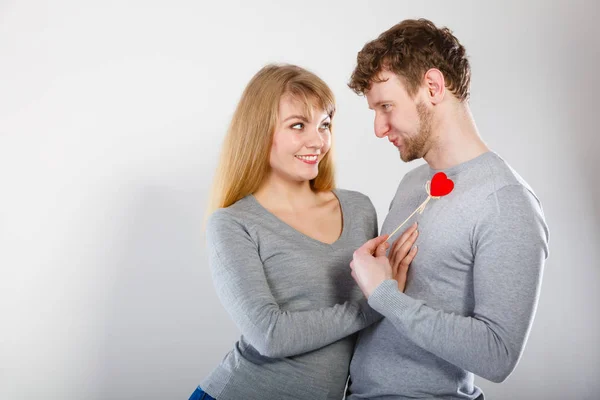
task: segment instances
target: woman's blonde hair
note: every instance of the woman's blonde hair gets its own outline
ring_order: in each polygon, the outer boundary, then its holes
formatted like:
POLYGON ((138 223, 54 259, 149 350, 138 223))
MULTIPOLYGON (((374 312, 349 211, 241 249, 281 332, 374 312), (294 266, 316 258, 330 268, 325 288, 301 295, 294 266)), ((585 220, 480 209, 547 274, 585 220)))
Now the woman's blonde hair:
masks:
MULTIPOLYGON (((306 115, 311 118, 313 109, 321 109, 332 118, 335 112, 335 100, 332 92, 325 82, 311 72, 294 65, 270 65, 264 67, 251 79, 244 91, 236 109, 224 141, 214 181, 207 216, 219 208, 227 207, 259 189, 270 171, 270 153, 274 133, 277 125, 280 99, 287 94, 304 104, 306 115)), ((332 157, 333 137, 331 147, 319 164, 317 177, 309 182, 313 191, 326 191, 335 188, 334 169, 332 157)))

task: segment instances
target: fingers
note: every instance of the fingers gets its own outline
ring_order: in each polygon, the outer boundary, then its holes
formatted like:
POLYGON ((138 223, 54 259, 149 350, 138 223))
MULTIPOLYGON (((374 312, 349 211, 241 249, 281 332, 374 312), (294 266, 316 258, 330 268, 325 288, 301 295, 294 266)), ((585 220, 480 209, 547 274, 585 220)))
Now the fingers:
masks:
POLYGON ((358 249, 357 248, 356 252, 360 252, 362 251, 366 252, 371 255, 374 254, 377 249, 377 247, 384 243, 390 235, 382 235, 368 241, 364 244, 358 249))
POLYGON ((400 244, 399 240, 396 240, 393 244, 389 252, 388 253, 388 258, 392 267, 392 272, 393 276, 395 276, 397 272, 399 262, 398 264, 396 261, 396 255, 398 248, 400 244))
POLYGON ((398 264, 405 258, 416 241, 419 233, 418 230, 414 230, 410 236, 408 236, 404 242, 400 244, 400 238, 394 244, 393 250, 394 265, 398 264))
POLYGON ((398 241, 402 244, 409 238, 410 238, 413 233, 417 230, 418 226, 417 222, 416 222, 411 225, 411 226, 407 228, 397 240, 398 241))
POLYGON ((379 257, 387 255, 386 254, 387 249, 391 246, 390 245, 386 240, 384 243, 380 244, 377 248, 375 252, 375 257, 379 257))
POLYGON ((407 270, 409 266, 414 259, 416 255, 418 250, 417 246, 414 246, 402 260, 399 265, 400 265, 400 270, 405 269, 403 270, 407 270))
POLYGON ((399 264, 397 275, 395 276, 398 283, 399 290, 403 292, 406 286, 407 276, 409 267, 411 263, 414 259, 416 255, 418 250, 415 245, 409 252, 402 260, 399 264))
POLYGON ((402 233, 400 237, 398 237, 394 243, 390 252, 390 253, 399 246, 401 246, 407 239, 411 237, 412 234, 416 231, 418 227, 418 223, 416 222, 415 222, 402 233))

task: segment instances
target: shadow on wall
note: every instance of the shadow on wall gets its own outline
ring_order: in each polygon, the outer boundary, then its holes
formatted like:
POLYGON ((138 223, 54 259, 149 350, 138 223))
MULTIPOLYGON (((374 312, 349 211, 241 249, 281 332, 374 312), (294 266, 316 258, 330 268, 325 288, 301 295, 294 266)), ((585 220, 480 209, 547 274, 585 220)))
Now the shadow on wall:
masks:
POLYGON ((199 382, 198 366, 201 354, 190 354, 190 350, 199 345, 200 321, 209 320, 211 311, 198 305, 198 293, 202 293, 205 282, 210 276, 204 255, 204 237, 201 232, 203 212, 200 208, 197 194, 158 185, 147 184, 129 187, 124 199, 130 199, 120 212, 121 220, 117 225, 120 229, 114 232, 112 255, 107 258, 114 264, 108 267, 116 271, 108 301, 102 360, 99 370, 101 392, 98 399, 123 398, 163 399, 172 398, 187 398, 199 382), (181 392, 172 393, 175 387, 181 392))
MULTIPOLYGON (((563 44, 564 53, 561 57, 564 81, 560 84, 563 90, 562 94, 565 98, 568 105, 567 114, 570 127, 564 134, 568 143, 572 145, 571 149, 564 150, 576 152, 579 163, 575 171, 583 175, 584 189, 584 196, 588 199, 589 209, 593 213, 592 217, 597 228, 596 234, 600 237, 600 192, 600 178, 597 173, 598 163, 600 156, 600 139, 598 125, 595 117, 598 113, 597 106, 597 93, 600 88, 600 78, 597 72, 597 66, 600 62, 600 52, 589 50, 598 48, 598 40, 597 36, 589 34, 587 30, 576 26, 571 26, 569 32, 573 35, 569 39, 570 43, 563 44)), ((575 25, 576 21, 573 19, 568 22, 575 25)), ((575 211, 578 205, 573 205, 575 211)))

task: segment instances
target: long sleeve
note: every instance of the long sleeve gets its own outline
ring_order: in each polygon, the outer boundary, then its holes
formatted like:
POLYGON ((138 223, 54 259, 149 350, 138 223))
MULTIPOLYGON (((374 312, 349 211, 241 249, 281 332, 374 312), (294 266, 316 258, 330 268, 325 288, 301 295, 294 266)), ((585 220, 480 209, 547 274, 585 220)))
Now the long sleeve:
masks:
POLYGON ((472 245, 475 252, 473 271, 473 278, 475 305, 472 315, 462 316, 429 307, 426 303, 398 291, 396 281, 386 280, 375 290, 369 300, 369 304, 391 321, 399 332, 418 346, 459 367, 494 382, 500 382, 506 379, 514 369, 522 354, 534 317, 540 290, 544 262, 548 255, 548 232, 540 206, 533 194, 521 185, 510 185, 499 190, 487 198, 472 234, 472 245))
POLYGON ((256 244, 244 226, 222 210, 218 210, 209 219, 207 226, 207 243, 214 284, 220 300, 244 336, 257 351, 264 356, 274 358, 288 357, 315 350, 350 335, 382 318, 380 314, 370 308, 366 299, 354 302, 347 301, 332 307, 296 312, 282 311, 274 298, 268 283, 256 244))

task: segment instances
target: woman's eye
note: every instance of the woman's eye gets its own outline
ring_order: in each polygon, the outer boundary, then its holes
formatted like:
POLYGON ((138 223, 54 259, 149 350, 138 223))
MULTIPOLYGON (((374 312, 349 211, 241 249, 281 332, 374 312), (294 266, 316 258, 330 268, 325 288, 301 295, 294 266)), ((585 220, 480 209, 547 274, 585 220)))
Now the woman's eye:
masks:
POLYGON ((326 122, 321 125, 321 129, 327 130, 330 129, 331 124, 330 122, 326 122))
POLYGON ((382 106, 384 110, 387 110, 385 111, 390 110, 388 109, 392 106, 389 104, 383 104, 382 106))
POLYGON ((302 123, 297 123, 291 126, 292 129, 300 130, 304 128, 304 124, 302 123))

